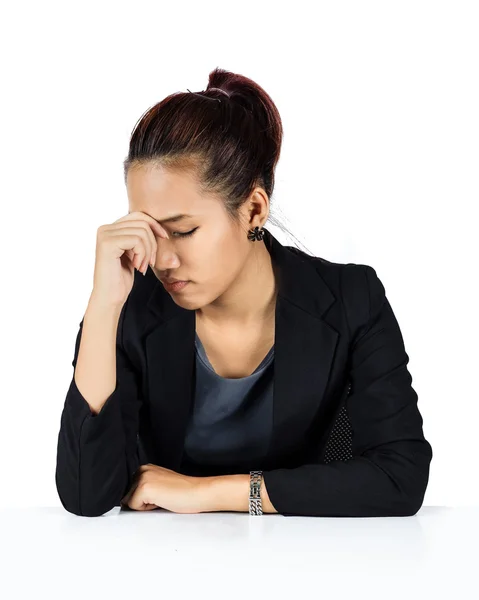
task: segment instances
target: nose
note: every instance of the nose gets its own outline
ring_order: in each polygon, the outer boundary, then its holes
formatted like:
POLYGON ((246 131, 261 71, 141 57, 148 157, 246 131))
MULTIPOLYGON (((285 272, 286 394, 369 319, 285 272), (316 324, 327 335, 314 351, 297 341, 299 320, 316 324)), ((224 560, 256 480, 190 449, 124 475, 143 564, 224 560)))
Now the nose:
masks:
POLYGON ((162 272, 161 276, 166 278, 165 272, 173 272, 179 267, 180 263, 178 257, 174 251, 170 248, 164 243, 169 241, 165 239, 162 239, 162 245, 158 244, 157 252, 154 258, 155 260, 155 268, 162 272))

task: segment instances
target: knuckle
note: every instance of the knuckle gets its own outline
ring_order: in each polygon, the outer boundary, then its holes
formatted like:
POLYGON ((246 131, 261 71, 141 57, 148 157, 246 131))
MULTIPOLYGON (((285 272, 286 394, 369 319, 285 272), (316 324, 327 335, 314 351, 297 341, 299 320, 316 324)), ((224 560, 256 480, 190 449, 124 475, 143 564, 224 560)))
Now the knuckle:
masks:
POLYGON ((149 482, 145 480, 143 480, 138 484, 137 488, 143 492, 147 492, 149 488, 149 482))

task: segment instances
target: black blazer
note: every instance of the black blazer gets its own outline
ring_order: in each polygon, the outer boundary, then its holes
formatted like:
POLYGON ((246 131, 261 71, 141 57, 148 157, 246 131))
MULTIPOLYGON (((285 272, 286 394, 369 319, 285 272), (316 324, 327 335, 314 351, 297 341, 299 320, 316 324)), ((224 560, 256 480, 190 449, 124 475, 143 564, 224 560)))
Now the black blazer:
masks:
MULTIPOLYGON (((281 244, 266 228, 264 242, 270 253, 278 287, 275 322, 273 435, 266 459, 254 467, 262 471, 268 495, 277 512, 284 515, 366 517, 415 515, 422 505, 428 482, 432 448, 423 436, 422 421, 400 329, 377 273, 370 265, 334 263, 281 244)), ((59 496, 65 509, 77 515, 98 516, 117 506, 130 487, 134 473, 140 464, 153 463, 180 472, 187 424, 192 407, 195 378, 195 311, 178 306, 150 269, 145 277, 136 271, 133 288, 121 312, 117 333, 117 386, 97 416, 93 415, 72 378, 61 416, 55 479, 59 496)), ((76 365, 83 324, 81 320, 72 365, 76 365)))

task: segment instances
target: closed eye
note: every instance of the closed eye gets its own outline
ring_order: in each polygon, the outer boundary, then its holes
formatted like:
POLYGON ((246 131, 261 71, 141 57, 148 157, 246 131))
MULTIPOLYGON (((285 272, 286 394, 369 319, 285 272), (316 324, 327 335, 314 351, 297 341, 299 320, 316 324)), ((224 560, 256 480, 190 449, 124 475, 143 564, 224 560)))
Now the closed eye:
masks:
POLYGON ((187 237, 193 235, 193 233, 199 228, 197 227, 192 230, 188 232, 183 233, 179 232, 173 232, 173 235, 177 234, 177 237, 187 237))

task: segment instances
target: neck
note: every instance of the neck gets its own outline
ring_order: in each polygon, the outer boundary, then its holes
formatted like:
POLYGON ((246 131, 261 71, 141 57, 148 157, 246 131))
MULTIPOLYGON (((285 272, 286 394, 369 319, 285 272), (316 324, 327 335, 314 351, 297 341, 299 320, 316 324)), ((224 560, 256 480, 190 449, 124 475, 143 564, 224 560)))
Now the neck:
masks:
POLYGON ((241 327, 256 326, 258 322, 262 322, 274 315, 277 291, 271 256, 263 242, 253 242, 257 245, 251 258, 243 270, 224 294, 208 305, 196 310, 196 316, 205 322, 217 324, 222 327, 227 325, 235 327, 241 327))

